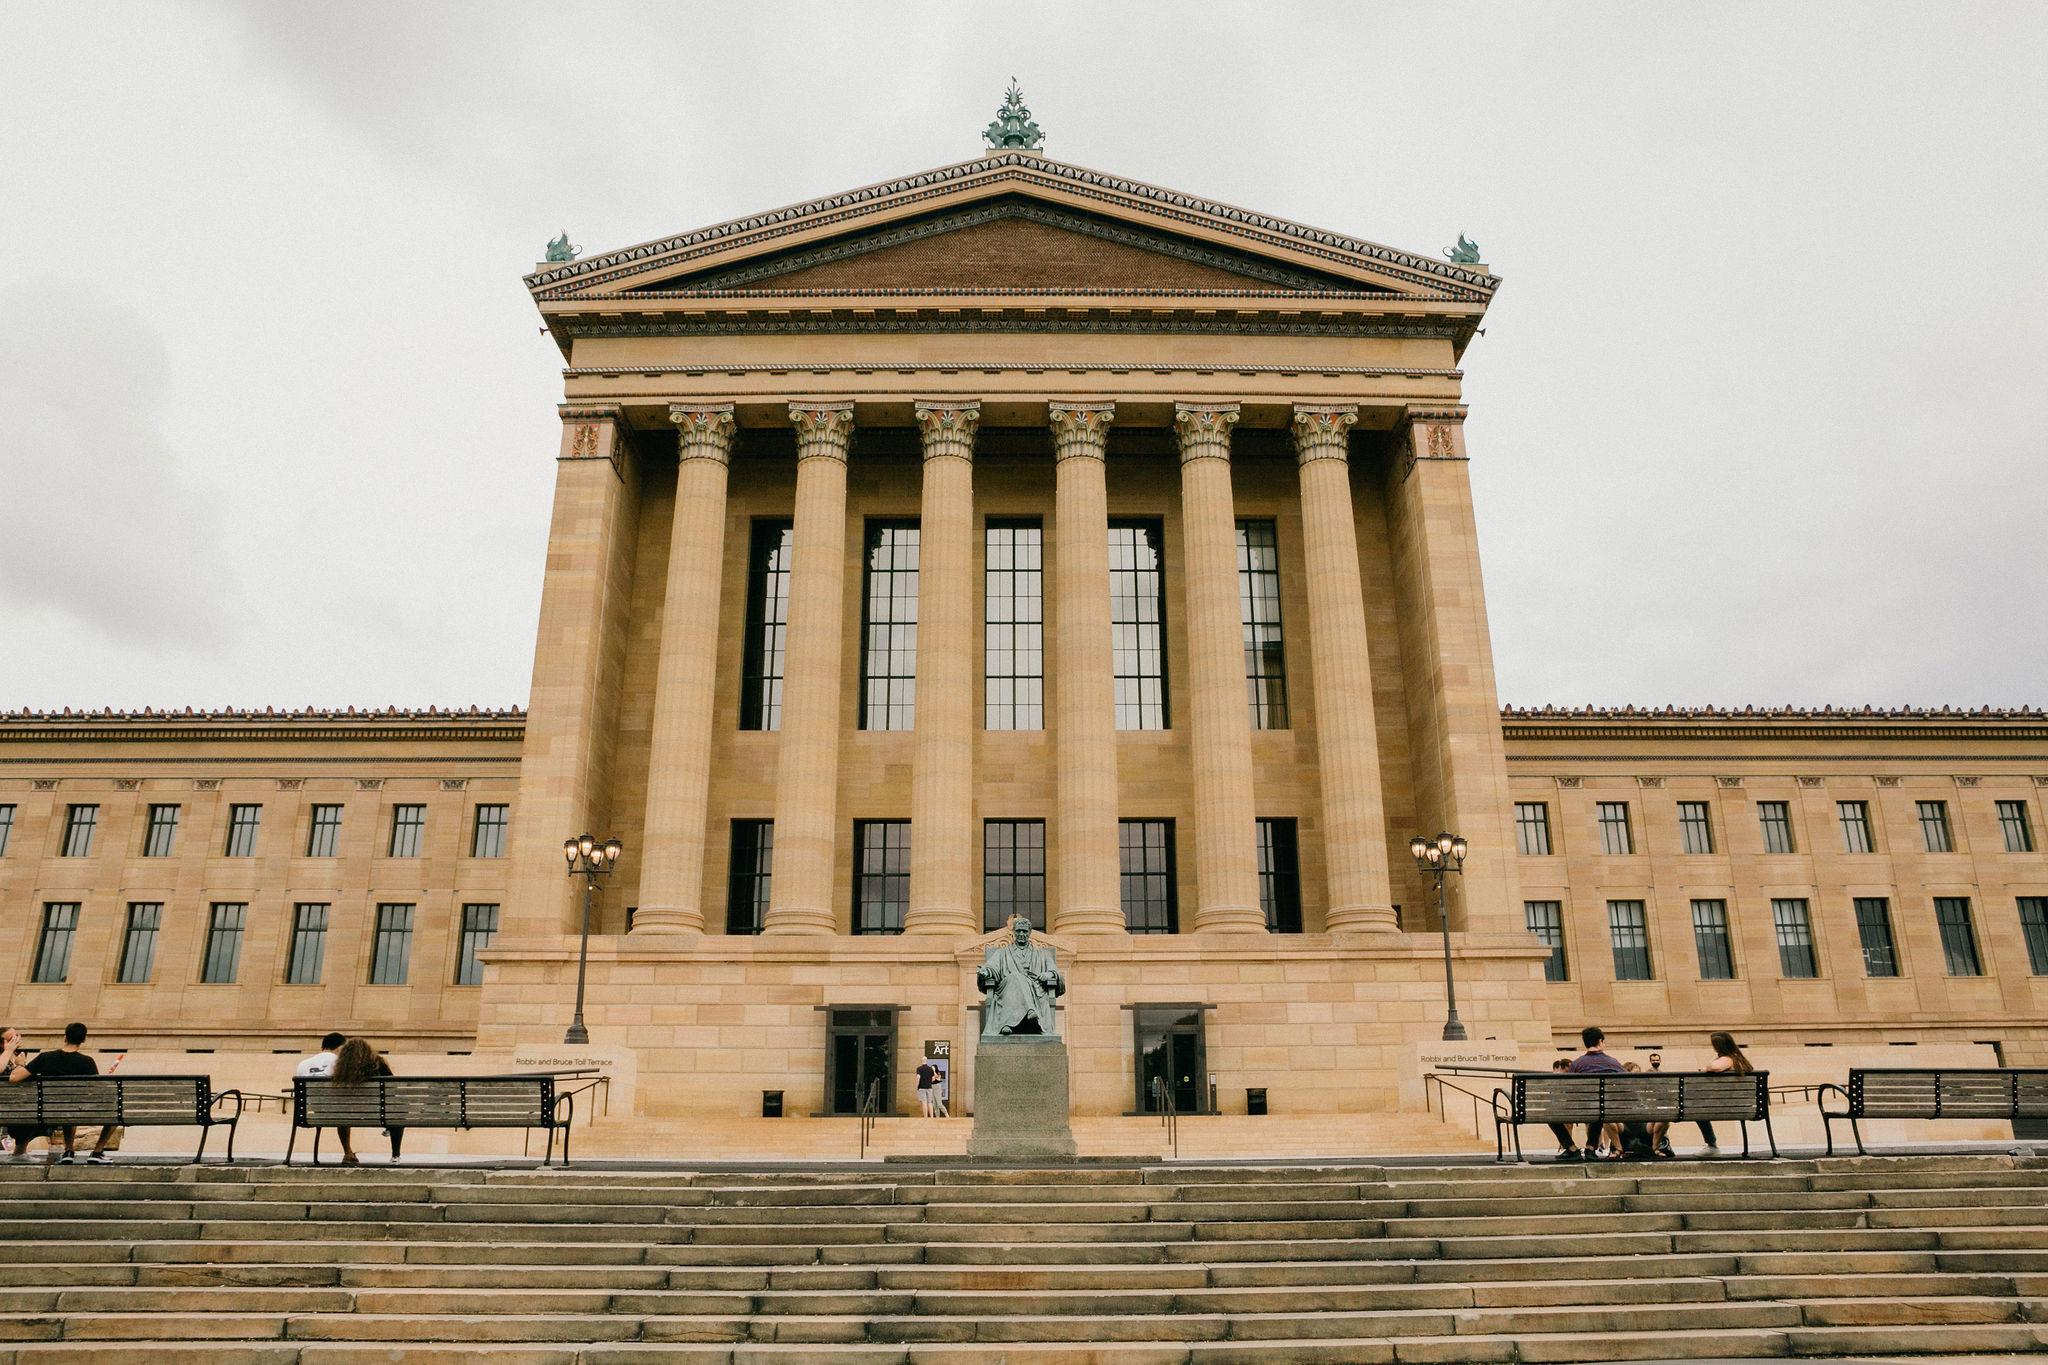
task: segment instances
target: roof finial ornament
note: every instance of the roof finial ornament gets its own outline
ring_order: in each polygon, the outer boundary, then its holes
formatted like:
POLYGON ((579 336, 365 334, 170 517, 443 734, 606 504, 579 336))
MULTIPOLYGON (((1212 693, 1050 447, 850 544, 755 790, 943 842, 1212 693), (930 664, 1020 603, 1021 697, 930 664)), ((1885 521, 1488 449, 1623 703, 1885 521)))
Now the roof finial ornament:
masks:
POLYGON ((1478 244, 1460 233, 1456 246, 1444 253, 1447 259, 1452 263, 1462 265, 1477 265, 1483 263, 1478 244))
POLYGON ((545 260, 549 263, 567 262, 575 260, 581 250, 580 246, 570 244, 566 229, 556 238, 547 243, 545 260))
POLYGON ((1045 134, 1031 119, 1030 111, 1024 104, 1020 86, 1014 77, 996 118, 981 134, 992 150, 1041 150, 1045 134))

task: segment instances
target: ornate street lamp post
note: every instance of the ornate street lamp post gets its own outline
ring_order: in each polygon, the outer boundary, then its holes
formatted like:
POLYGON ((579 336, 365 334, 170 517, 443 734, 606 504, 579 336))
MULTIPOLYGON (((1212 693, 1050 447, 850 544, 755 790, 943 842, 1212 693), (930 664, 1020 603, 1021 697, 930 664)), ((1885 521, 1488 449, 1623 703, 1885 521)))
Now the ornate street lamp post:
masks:
POLYGON ((1459 1018, 1455 1000, 1455 987, 1446 908, 1445 875, 1450 872, 1460 872, 1469 848, 1465 839, 1445 831, 1432 840, 1419 836, 1411 839, 1409 847, 1421 873, 1434 876, 1443 941, 1448 1013, 1442 1036, 1445 1041, 1461 1041, 1467 1038, 1466 1030, 1459 1018))
POLYGON ((583 1016, 588 943, 593 896, 597 877, 611 874, 622 851, 622 844, 614 837, 600 844, 588 833, 565 841, 563 849, 570 876, 584 876, 585 887, 574 1018, 565 1036, 565 1044, 581 1045, 589 1042, 583 1016))

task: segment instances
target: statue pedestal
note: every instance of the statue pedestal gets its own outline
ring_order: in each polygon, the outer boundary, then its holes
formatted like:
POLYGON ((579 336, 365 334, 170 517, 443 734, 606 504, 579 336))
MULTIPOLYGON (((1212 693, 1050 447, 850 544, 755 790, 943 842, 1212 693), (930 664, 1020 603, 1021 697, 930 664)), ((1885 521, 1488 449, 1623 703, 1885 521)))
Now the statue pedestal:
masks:
POLYGON ((1000 1161, 1073 1161, 1077 1154, 1069 1117, 1068 1050, 1059 1037, 1033 1036, 1015 1039, 979 1039, 975 1055, 974 1122, 966 1150, 970 1158, 1000 1161))

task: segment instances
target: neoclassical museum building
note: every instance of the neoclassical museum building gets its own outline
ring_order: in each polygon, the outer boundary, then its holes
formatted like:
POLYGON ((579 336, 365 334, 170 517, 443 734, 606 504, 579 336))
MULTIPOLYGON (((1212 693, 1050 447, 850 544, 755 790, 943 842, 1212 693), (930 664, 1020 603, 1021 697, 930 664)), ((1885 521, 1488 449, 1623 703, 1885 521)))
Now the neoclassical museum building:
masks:
POLYGON ((1626 1045, 1734 1029, 1759 1046, 1992 1043, 2007 1062, 2048 1065, 2048 718, 2038 711, 1521 710, 1498 705, 1470 486, 1461 361, 1501 281, 1491 273, 1052 160, 1014 99, 979 158, 626 248, 542 265, 525 282, 565 361, 557 431, 525 454, 558 462, 529 708, 523 711, 14 713, 0 716, 0 1016, 38 1034, 83 1017, 102 1047, 271 1053, 339 1027, 404 1051, 499 1055, 560 1043, 574 1015, 585 880, 566 873, 564 839, 617 837, 624 855, 594 886, 583 1013, 593 1045, 633 1055, 644 1114, 758 1114, 763 1089, 785 1091, 791 1113, 843 1113, 877 1079, 901 1108, 926 1041, 956 1040, 955 1105, 971 1108, 981 951, 1022 914, 1059 950, 1076 1115, 1144 1112, 1163 1077, 1181 1109, 1243 1111, 1255 1086, 1278 1113, 1413 1108, 1405 1078, 1445 1025, 1445 938, 1410 837, 1455 832, 1470 850, 1446 891, 1458 1010, 1475 1046, 1549 1055, 1591 1018, 1626 1045))

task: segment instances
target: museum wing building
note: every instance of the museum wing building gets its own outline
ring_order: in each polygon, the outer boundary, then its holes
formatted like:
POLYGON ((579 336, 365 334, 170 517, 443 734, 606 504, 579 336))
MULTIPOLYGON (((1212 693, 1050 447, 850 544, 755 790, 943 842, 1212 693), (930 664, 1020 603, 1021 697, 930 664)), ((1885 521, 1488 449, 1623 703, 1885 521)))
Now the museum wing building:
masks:
POLYGON ((780 1089, 794 1112, 845 1112, 877 1080, 900 1106, 925 1041, 974 1038, 982 951, 1022 915, 1060 952, 1076 1114, 1146 1110, 1155 1076, 1191 1111, 1265 1089, 1276 1112, 1412 1107, 1406 1076, 1445 1023, 1445 953, 1433 881, 1418 870, 1410 837, 1454 832, 1470 851, 1445 890, 1459 1013, 1474 1042, 1542 1054, 1593 1019, 1624 1040, 1732 1029, 1759 1043, 1994 1041, 2007 1061, 2048 1064, 2047 722, 2038 712, 1522 711, 1498 706, 1467 461, 1460 363, 1500 281, 1481 264, 1444 262, 1001 147, 978 159, 605 254, 545 264, 526 283, 565 359, 554 506, 527 712, 15 714, 0 718, 0 986, 8 1021, 43 1031, 82 1016, 110 1046, 271 1051, 336 1027, 409 1051, 501 1053, 560 1041, 573 1016, 586 880, 565 875, 565 837, 618 838, 617 870, 594 880, 583 1013, 594 1043, 635 1053, 644 1114, 746 1113, 780 1089))

